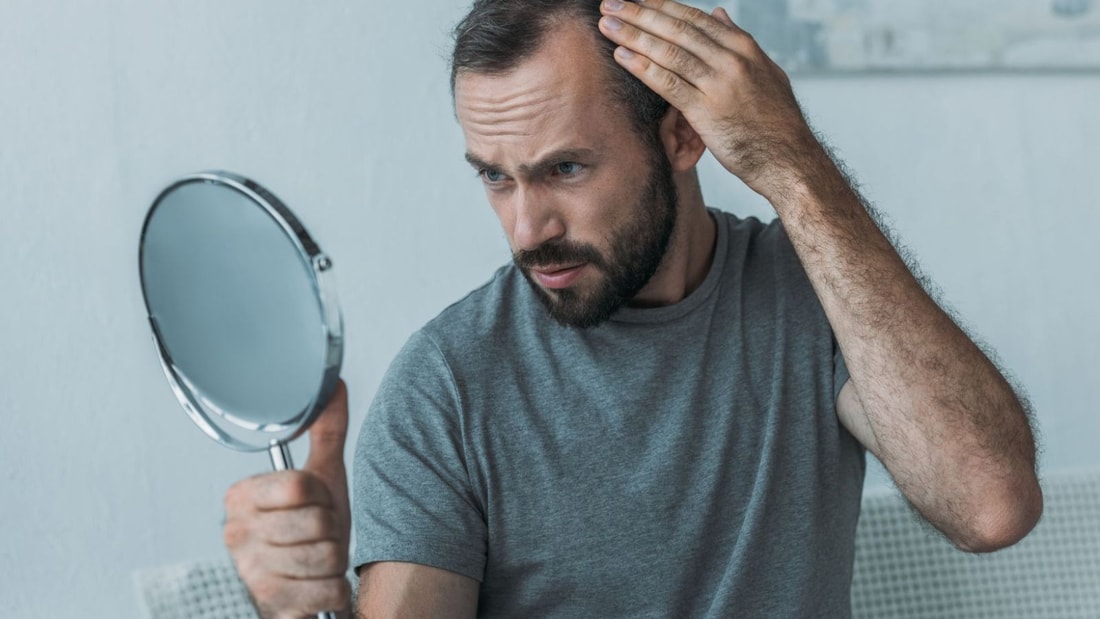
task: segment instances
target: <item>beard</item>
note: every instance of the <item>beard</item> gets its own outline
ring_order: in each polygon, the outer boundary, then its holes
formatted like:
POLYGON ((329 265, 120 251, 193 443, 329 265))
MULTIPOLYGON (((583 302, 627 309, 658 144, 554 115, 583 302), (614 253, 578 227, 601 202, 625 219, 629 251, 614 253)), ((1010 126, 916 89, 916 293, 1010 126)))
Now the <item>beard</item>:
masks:
POLYGON ((655 274, 663 259, 676 224, 677 198, 671 166, 664 152, 655 152, 650 165, 649 182, 635 199, 634 217, 625 224, 608 232, 609 252, 605 255, 592 245, 565 241, 550 241, 532 250, 518 251, 513 256, 513 260, 551 316, 564 327, 589 328, 601 324, 636 296, 655 274), (596 269, 603 276, 590 291, 568 288, 549 291, 536 283, 529 271, 541 265, 570 264, 583 262, 596 269))

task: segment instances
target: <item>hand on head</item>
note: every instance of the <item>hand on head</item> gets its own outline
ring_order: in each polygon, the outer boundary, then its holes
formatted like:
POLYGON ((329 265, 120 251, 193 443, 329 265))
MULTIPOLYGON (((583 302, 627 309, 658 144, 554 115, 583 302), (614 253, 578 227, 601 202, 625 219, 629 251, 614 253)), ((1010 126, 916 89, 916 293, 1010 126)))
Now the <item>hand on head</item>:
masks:
POLYGON ((348 421, 346 385, 341 380, 328 405, 309 430, 310 452, 305 468, 270 473, 245 479, 232 486, 225 495, 226 518, 224 539, 239 573, 262 616, 268 619, 309 616, 320 612, 347 609, 351 598, 350 586, 346 578, 350 535, 350 515, 344 453, 348 421))
POLYGON ((601 5, 600 31, 618 46, 613 59, 681 112, 721 165, 765 197, 783 189, 811 163, 818 161, 823 151, 803 115, 786 74, 761 48, 749 33, 739 27, 721 7, 709 13, 673 0, 646 0, 642 2, 604 0, 601 5))

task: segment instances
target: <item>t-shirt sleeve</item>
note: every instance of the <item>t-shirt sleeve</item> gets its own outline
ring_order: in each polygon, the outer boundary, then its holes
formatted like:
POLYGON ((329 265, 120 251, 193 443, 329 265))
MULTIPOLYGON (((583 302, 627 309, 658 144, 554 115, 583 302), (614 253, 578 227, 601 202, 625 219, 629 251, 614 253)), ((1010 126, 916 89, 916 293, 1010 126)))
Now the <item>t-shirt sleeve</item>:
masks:
POLYGON ((411 562, 449 570, 481 581, 485 572, 487 528, 483 512, 471 489, 461 428, 461 404, 450 369, 435 343, 423 331, 413 335, 389 368, 372 403, 358 437, 353 464, 352 518, 356 542, 352 558, 354 568, 377 561, 411 562))

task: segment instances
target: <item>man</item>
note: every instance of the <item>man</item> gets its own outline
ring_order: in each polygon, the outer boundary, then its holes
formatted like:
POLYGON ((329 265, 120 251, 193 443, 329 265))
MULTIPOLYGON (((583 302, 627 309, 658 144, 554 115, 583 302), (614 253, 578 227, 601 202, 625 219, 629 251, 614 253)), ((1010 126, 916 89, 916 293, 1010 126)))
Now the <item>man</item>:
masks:
MULTIPOLYGON (((1032 528, 1042 510, 1030 428, 1021 404, 995 367, 931 300, 883 235, 801 114, 785 75, 720 8, 710 15, 673 1, 479 0, 457 30, 453 75, 455 105, 468 150, 514 253, 514 262, 414 335, 388 371, 359 437, 354 485, 360 616, 673 616, 828 617, 850 615, 848 598, 865 447, 882 461, 914 508, 962 549, 984 553, 1016 542, 1032 528), (705 208, 694 168, 704 149, 773 205, 780 219, 768 226, 705 208)), ((239 483, 227 494, 226 542, 264 617, 298 617, 350 606, 346 580, 349 516, 342 448, 346 430, 346 394, 341 390, 311 432, 311 457, 303 471, 270 474, 239 483)))

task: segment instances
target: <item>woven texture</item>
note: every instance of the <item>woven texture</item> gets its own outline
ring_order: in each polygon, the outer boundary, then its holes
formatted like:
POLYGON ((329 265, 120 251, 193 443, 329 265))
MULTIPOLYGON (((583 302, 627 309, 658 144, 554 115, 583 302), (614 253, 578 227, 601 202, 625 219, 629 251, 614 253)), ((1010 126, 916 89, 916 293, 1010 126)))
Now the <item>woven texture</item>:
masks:
POLYGON ((153 568, 135 573, 135 582, 147 619, 257 619, 257 615, 231 561, 226 558, 153 568))
POLYGON ((1033 532, 1016 546, 985 556, 961 553, 937 533, 920 523, 898 495, 866 497, 857 533, 856 558, 852 590, 853 616, 857 618, 934 619, 1100 619, 1100 475, 1094 474, 1044 480, 1045 507, 1043 518, 1033 532))

